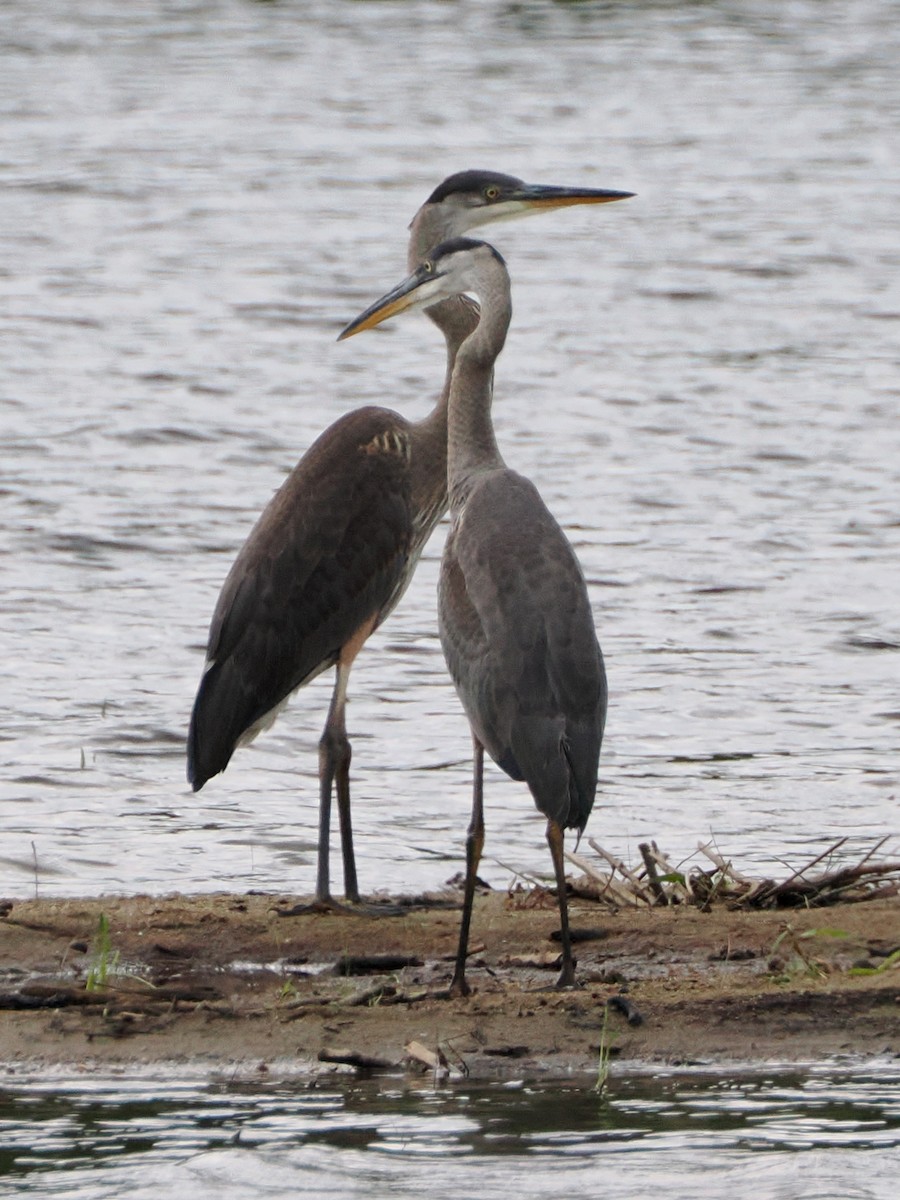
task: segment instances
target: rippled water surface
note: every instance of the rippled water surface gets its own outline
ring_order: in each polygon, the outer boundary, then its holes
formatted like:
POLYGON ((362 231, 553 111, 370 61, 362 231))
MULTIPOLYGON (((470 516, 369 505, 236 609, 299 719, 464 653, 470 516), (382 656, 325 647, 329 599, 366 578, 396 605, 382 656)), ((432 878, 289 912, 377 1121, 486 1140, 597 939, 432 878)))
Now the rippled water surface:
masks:
MULTIPOLYGON (((895 828, 900 511, 898 145, 900 30, 891 0, 689 3, 193 3, 21 0, 0 8, 3 145, 0 161, 2 504, 0 894, 262 887, 307 893, 313 886, 317 750, 331 679, 307 687, 273 729, 194 798, 185 786, 183 742, 210 615, 227 568, 261 507, 318 430, 361 402, 386 402, 423 416, 442 380, 442 342, 422 317, 337 346, 341 325, 404 274, 406 225, 423 198, 452 169, 485 165, 536 180, 633 189, 636 200, 490 229, 513 271, 515 317, 495 383, 498 436, 510 464, 531 475, 572 537, 586 569, 611 682, 611 710, 591 834, 622 855, 649 836, 678 858, 711 833, 743 866, 807 858, 846 834, 848 855, 895 828)), ((370 643, 353 673, 351 710, 361 886, 409 890, 439 884, 459 867, 469 802, 469 737, 436 641, 434 596, 441 528, 399 610, 370 643)), ((541 825, 525 790, 494 771, 488 781, 487 878, 548 869, 541 825)))
POLYGON ((659 1194, 719 1198, 727 1194, 767 1200, 885 1200, 895 1195, 900 1157, 900 1078, 895 1069, 873 1067, 866 1074, 843 1076, 823 1070, 808 1076, 736 1077, 723 1081, 678 1076, 617 1081, 606 1100, 584 1085, 535 1090, 523 1084, 437 1089, 390 1084, 245 1087, 165 1081, 111 1079, 0 1083, 0 1179, 18 1195, 101 1198, 188 1195, 199 1197, 294 1196, 481 1198, 504 1200, 512 1193, 529 1197, 610 1194, 628 1200, 659 1194))
MULTIPOLYGON (((629 203, 489 230, 513 271, 515 322, 495 379, 498 435, 509 463, 531 475, 572 537, 586 569, 611 683, 611 708, 592 834, 624 856, 649 836, 678 858, 711 834, 744 868, 807 858, 845 834, 847 855, 896 829, 900 535, 898 142, 900 30, 892 0, 725 0, 721 3, 413 3, 13 0, 0 7, 0 287, 2 412, 0 662, 0 896, 254 887, 307 893, 313 887, 316 749, 331 681, 311 685, 272 730, 194 798, 184 784, 183 740, 217 589, 257 513, 318 430, 359 403, 384 402, 421 417, 442 380, 442 344, 422 318, 336 346, 341 325, 404 274, 406 222, 449 171, 481 165, 544 181, 635 190, 629 203)), ((580 1089, 246 1089, 136 1079, 8 1081, 0 1095, 0 1170, 16 1194, 84 1197, 186 1195, 494 1196, 575 1194, 878 1198, 895 1195, 898 1165, 897 1075, 751 1080, 621 1082, 607 1106, 580 1089)), ((358 854, 362 887, 409 891, 436 885, 459 868, 468 808, 468 735, 436 641, 434 594, 441 529, 401 607, 360 658, 351 685, 358 854)), ((488 781, 487 879, 547 869, 541 826, 523 789, 494 772, 488 781)))

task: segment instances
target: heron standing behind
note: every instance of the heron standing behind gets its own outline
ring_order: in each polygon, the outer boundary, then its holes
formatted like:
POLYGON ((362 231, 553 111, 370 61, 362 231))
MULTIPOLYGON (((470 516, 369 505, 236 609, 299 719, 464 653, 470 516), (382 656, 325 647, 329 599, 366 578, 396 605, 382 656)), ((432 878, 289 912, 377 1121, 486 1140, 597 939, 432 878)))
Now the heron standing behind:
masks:
MULTIPOLYGON (((422 548, 447 507, 447 407, 451 374, 458 347, 478 324, 477 307, 459 294, 436 301, 427 314, 446 336, 447 368, 443 392, 429 416, 413 424, 391 410, 374 406, 358 409, 337 420, 314 442, 261 514, 226 578, 210 626, 205 668, 192 711, 187 745, 188 777, 195 791, 227 766, 235 749, 272 724, 292 693, 330 667, 336 665, 336 680, 319 751, 320 800, 316 905, 336 908, 330 892, 329 847, 332 789, 336 787, 343 857, 345 896, 353 903, 360 902, 351 828, 349 775, 351 750, 344 719, 350 667, 366 640, 397 604, 412 576, 422 548)), ((409 268, 413 270, 430 245, 491 221, 574 205, 602 203, 626 197, 628 193, 531 185, 496 172, 466 171, 446 178, 419 210, 410 227, 409 268)))
POLYGON ((512 319, 509 276, 501 255, 485 242, 462 238, 440 244, 411 276, 347 326, 341 338, 369 328, 407 309, 431 304, 438 298, 469 291, 476 293, 482 310, 478 325, 458 349, 449 394, 448 469, 451 524, 441 564, 439 592, 439 630, 447 665, 470 723, 474 748, 473 810, 467 838, 465 897, 451 996, 468 994, 465 967, 477 869, 484 843, 483 749, 508 775, 527 783, 539 810, 547 817, 546 835, 554 866, 561 924, 562 968, 557 987, 573 986, 575 977, 568 922, 564 854, 564 829, 584 830, 595 798, 599 757, 607 706, 607 682, 584 577, 573 549, 531 482, 506 466, 497 447, 491 417, 492 373, 512 319))

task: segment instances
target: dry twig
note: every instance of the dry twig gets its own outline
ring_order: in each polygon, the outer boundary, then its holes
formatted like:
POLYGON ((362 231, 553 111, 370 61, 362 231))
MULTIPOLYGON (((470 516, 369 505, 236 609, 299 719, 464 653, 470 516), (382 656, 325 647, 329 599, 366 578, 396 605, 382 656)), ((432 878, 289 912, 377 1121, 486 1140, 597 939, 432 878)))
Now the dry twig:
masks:
MULTIPOLYGON (((873 863, 872 858, 888 838, 882 838, 854 865, 840 867, 812 875, 813 869, 836 853, 848 840, 841 838, 801 867, 793 871, 782 881, 771 879, 753 880, 739 871, 709 843, 698 843, 698 852, 715 866, 714 872, 693 866, 687 876, 682 868, 675 872, 654 842, 639 844, 645 875, 629 868, 591 838, 588 843, 613 871, 606 873, 578 854, 568 852, 567 856, 599 889, 596 898, 613 906, 629 905, 634 907, 688 903, 707 909, 715 902, 725 901, 731 907, 748 908, 820 907, 841 902, 858 902, 900 893, 900 861, 873 863)), ((586 894, 594 894, 594 887, 589 887, 586 894)))

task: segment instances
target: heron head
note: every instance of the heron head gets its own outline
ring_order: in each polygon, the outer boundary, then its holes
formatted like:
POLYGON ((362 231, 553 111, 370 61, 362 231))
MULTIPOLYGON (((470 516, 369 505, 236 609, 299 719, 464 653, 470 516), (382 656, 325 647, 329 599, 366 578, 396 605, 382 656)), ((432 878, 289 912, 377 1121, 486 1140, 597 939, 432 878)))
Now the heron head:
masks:
POLYGON ((449 176, 434 191, 419 211, 411 225, 420 235, 425 245, 461 236, 468 231, 492 222, 520 217, 557 208, 579 205, 606 203, 631 197, 634 193, 601 189, 530 184, 512 176, 487 170, 466 170, 449 176))

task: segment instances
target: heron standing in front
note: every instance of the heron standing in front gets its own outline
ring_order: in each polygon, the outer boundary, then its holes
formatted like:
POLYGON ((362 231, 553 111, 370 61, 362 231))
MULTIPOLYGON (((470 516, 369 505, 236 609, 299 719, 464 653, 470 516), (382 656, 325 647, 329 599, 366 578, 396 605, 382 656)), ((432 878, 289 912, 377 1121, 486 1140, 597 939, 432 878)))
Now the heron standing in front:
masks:
POLYGON ((504 259, 487 243, 459 237, 435 247, 416 271, 347 326, 339 337, 348 337, 402 312, 468 291, 478 296, 481 313, 478 325, 458 349, 450 383, 448 426, 448 473, 451 525, 442 559, 439 589, 439 634, 449 670, 470 723, 474 749, 473 808, 467 837, 464 905, 451 995, 467 995, 466 960, 477 870, 484 842, 483 750, 513 779, 525 781, 547 822, 546 835, 554 867, 561 926, 562 968, 557 987, 574 986, 575 978, 568 919, 564 857, 564 830, 583 832, 595 798, 598 764, 607 706, 607 682, 585 580, 572 547, 531 482, 505 465, 496 443, 491 416, 493 368, 505 342, 511 318, 510 282, 504 259))

